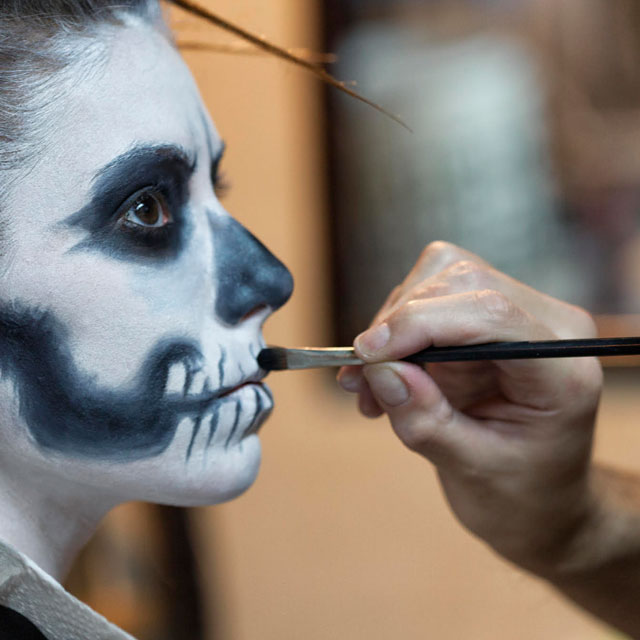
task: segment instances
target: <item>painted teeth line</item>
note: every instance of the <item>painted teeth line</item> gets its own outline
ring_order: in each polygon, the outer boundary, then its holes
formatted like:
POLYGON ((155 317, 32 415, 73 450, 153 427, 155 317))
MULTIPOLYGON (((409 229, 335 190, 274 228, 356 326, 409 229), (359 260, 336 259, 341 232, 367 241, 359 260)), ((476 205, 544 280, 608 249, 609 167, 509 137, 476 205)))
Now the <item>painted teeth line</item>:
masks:
POLYGON ((227 352, 225 348, 221 345, 221 352, 220 357, 218 361, 218 374, 219 380, 218 387, 221 388, 224 386, 225 373, 224 369, 227 358, 227 352))
POLYGON ((198 416, 194 423, 194 427, 193 427, 191 440, 186 455, 186 459, 189 460, 191 456, 193 447, 197 436, 200 430, 202 420, 202 416, 198 416))
MULTIPOLYGON (((178 393, 177 386, 181 389, 180 393, 186 398, 191 397, 196 398, 212 393, 211 378, 205 374, 204 369, 192 367, 189 361, 184 361, 173 364, 166 375, 165 394, 178 393)), ((237 385, 225 384, 226 375, 225 366, 227 359, 227 352, 223 347, 217 365, 218 381, 217 388, 222 390, 231 389, 251 379, 241 364, 237 365, 239 375, 237 385)))
MULTIPOLYGON (((190 357, 173 364, 169 369, 166 376, 165 393, 182 393, 182 397, 205 395, 212 391, 210 377, 205 374, 200 363, 194 363, 190 357), (201 387, 200 391, 196 387, 201 387)), ((217 366, 218 381, 217 388, 224 389, 227 376, 226 366, 228 359, 227 350, 221 345, 217 366)), ((242 365, 239 362, 237 366, 239 374, 238 378, 240 383, 248 378, 242 365)), ((251 343, 248 348, 250 354, 255 361, 259 348, 251 343)))
POLYGON ((183 391, 183 396, 186 397, 192 384, 193 379, 195 372, 191 368, 187 366, 183 391))
MULTIPOLYGON (((215 403, 213 409, 209 422, 209 432, 207 436, 207 441, 205 449, 208 449, 214 437, 218 427, 220 410, 222 405, 223 406, 230 403, 229 402, 215 403)), ((200 431, 203 421, 206 417, 204 411, 194 419, 194 423, 192 429, 192 433, 189 445, 186 453, 185 460, 188 461, 191 457, 196 439, 200 431)))
POLYGON ((199 370, 194 372, 191 382, 191 386, 189 389, 188 395, 198 397, 202 397, 205 388, 207 383, 207 379, 206 375, 203 370, 199 370))
MULTIPOLYGON (((242 414, 243 405, 240 400, 232 400, 226 401, 221 397, 222 402, 214 400, 199 408, 199 414, 193 420, 192 432, 185 456, 185 460, 189 461, 193 455, 195 444, 208 411, 214 409, 208 421, 208 431, 205 450, 209 448, 218 429, 221 409, 227 404, 233 402, 235 409, 233 424, 224 445, 227 450, 237 432, 242 414)), ((186 398, 193 396, 194 401, 207 395, 212 391, 210 380, 204 373, 201 367, 196 366, 189 359, 173 366, 181 367, 181 371, 171 372, 174 377, 184 375, 184 381, 181 394, 186 398)), ((256 430, 263 421, 265 401, 258 389, 253 389, 255 401, 255 409, 249 424, 243 432, 242 437, 256 430)), ((218 389, 225 388, 226 366, 228 359, 227 350, 221 346, 220 353, 217 364, 218 382, 218 389)), ((241 364, 237 364, 241 379, 246 379, 246 375, 241 364)), ((255 345, 249 345, 250 354, 255 357, 255 345)), ((263 388, 271 402, 272 396, 270 390, 263 388)), ((169 382, 169 376, 167 376, 167 387, 169 382)))
POLYGON ((259 421, 258 421, 264 409, 264 402, 262 398, 261 394, 258 389, 253 388, 256 406, 254 414, 248 426, 243 433, 242 438, 256 429, 260 425, 259 421))
POLYGON ((208 449, 210 445, 217 430, 218 426, 220 406, 216 404, 209 424, 209 432, 207 440, 206 447, 208 449))
MULTIPOLYGON (((205 450, 209 448, 217 431, 219 424, 221 408, 229 404, 234 404, 235 408, 235 412, 233 425, 225 443, 225 449, 228 449, 235 434, 236 434, 243 408, 243 403, 239 400, 227 400, 227 401, 213 403, 213 411, 208 422, 209 430, 205 447, 205 450)), ((272 395, 269 389, 265 387, 261 391, 255 388, 253 390, 255 401, 255 407, 253 415, 248 425, 243 432, 241 439, 247 435, 258 430, 271 411, 265 411, 267 405, 262 395, 263 391, 269 400, 269 404, 272 404, 272 395)), ((186 462, 192 457, 194 445, 203 423, 206 419, 206 412, 209 407, 193 420, 192 434, 186 454, 186 462)))
POLYGON ((242 405, 241 401, 235 401, 235 412, 234 423, 225 443, 225 449, 227 449, 237 429, 241 412, 242 405))

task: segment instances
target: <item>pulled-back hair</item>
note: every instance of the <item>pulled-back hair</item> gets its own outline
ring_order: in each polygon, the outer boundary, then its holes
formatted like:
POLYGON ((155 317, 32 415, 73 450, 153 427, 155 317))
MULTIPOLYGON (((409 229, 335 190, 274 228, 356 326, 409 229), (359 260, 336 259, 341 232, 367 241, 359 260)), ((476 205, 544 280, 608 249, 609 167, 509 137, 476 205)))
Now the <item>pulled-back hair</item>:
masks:
POLYGON ((236 25, 205 9, 192 0, 0 0, 0 203, 6 184, 1 172, 18 166, 26 161, 33 150, 33 142, 42 139, 37 133, 50 124, 45 106, 65 91, 63 70, 82 60, 81 68, 86 74, 91 72, 104 49, 98 38, 90 38, 101 26, 121 24, 126 17, 134 15, 155 23, 157 27, 166 28, 161 15, 160 3, 164 1, 181 8, 243 39, 257 48, 308 70, 324 82, 380 111, 405 126, 397 117, 361 95, 326 72, 321 63, 298 55, 236 25))
POLYGON ((161 22, 158 0, 3 0, 0 12, 0 199, 7 188, 7 176, 1 173, 21 166, 33 156, 37 142, 41 141, 47 127, 51 126, 49 105, 67 90, 64 71, 82 59, 82 71, 89 74, 103 51, 98 39, 92 37, 98 28, 109 24, 116 25, 121 23, 127 14, 161 22))
POLYGON ((327 74, 320 64, 305 59, 212 13, 191 0, 0 0, 0 257, 7 253, 11 240, 11 221, 1 214, 13 186, 19 184, 20 176, 30 169, 40 150, 47 145, 47 132, 56 126, 54 105, 69 91, 69 82, 78 80, 78 73, 88 75, 100 70, 102 60, 106 58, 108 38, 102 37, 110 26, 116 28, 132 19, 145 20, 171 38, 170 32, 163 19, 160 3, 172 4, 233 34, 269 53, 306 68, 327 82, 354 96, 353 91, 327 74))
MULTIPOLYGON (((166 2, 181 8, 243 39, 268 53, 305 68, 326 83, 371 106, 403 124, 396 116, 390 114, 326 72, 322 65, 278 46, 208 11, 192 0, 0 0, 0 212, 13 180, 36 156, 36 151, 47 140, 46 131, 55 125, 50 106, 66 93, 70 76, 66 71, 72 68, 84 74, 90 74, 100 68, 100 61, 106 50, 104 39, 95 37, 96 32, 106 26, 120 25, 132 17, 148 21, 171 37, 162 16, 161 3, 166 2)), ((0 218, 0 256, 8 222, 0 218)))
POLYGON ((2 18, 22 20, 27 19, 41 20, 43 26, 61 26, 66 24, 75 29, 83 28, 92 21, 105 19, 116 19, 117 13, 122 11, 147 12, 149 5, 154 4, 153 0, 80 0, 2 0, 2 18))

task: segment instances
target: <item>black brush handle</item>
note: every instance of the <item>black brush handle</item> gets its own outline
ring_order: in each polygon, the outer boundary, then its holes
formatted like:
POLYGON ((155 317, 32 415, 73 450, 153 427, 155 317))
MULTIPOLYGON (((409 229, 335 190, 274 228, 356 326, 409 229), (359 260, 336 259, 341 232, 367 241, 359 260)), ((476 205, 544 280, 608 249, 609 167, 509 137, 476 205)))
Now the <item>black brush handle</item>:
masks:
POLYGON ((403 360, 416 363, 437 362, 501 360, 550 358, 598 356, 612 356, 635 355, 640 354, 640 337, 625 337, 623 338, 608 338, 542 341, 528 342, 499 342, 465 346, 449 347, 431 347, 404 358, 403 360))

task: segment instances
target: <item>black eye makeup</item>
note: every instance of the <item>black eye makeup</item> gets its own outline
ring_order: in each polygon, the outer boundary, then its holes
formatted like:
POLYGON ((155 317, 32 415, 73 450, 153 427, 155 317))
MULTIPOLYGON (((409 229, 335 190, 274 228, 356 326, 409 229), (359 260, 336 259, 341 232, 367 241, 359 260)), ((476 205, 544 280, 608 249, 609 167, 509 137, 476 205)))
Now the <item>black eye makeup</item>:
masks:
POLYGON ((66 220, 65 224, 84 228, 89 235, 75 246, 72 250, 97 250, 119 259, 130 260, 165 260, 177 257, 185 246, 191 229, 188 213, 189 181, 196 167, 196 161, 183 148, 173 145, 139 146, 118 157, 100 170, 94 177, 90 202, 66 220))

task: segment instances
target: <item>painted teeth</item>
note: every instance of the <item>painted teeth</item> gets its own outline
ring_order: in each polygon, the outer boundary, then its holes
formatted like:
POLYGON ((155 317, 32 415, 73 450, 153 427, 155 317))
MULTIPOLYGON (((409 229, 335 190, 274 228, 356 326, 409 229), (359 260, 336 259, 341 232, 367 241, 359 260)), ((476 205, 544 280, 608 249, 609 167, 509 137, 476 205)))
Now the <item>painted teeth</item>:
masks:
POLYGON ((194 373, 189 387, 188 394, 198 396, 203 395, 206 389, 207 377, 203 371, 199 371, 194 373))
POLYGON ((211 446, 215 438, 218 427, 219 417, 219 409, 217 406, 214 411, 197 418, 188 418, 184 423, 185 430, 190 431, 189 440, 186 451, 186 460, 203 456, 206 458, 207 452, 211 446))
POLYGON ((166 393, 173 394, 183 394, 187 376, 186 366, 182 363, 175 363, 170 367, 166 385, 166 393))
POLYGON ((238 446, 242 449, 244 437, 256 432, 269 413, 271 408, 268 394, 264 396, 261 391, 254 389, 254 400, 244 402, 240 400, 228 401, 217 404, 200 416, 187 418, 181 422, 181 442, 185 449, 185 461, 192 465, 200 459, 205 465, 210 451, 223 449, 238 446))

